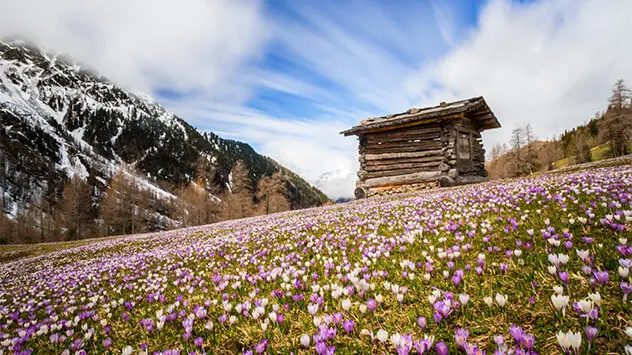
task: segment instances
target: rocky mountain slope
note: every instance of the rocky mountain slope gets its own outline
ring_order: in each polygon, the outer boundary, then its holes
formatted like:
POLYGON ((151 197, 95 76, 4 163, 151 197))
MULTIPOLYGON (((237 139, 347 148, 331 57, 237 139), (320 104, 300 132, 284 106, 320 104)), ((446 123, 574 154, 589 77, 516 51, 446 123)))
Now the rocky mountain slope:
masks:
POLYGON ((319 205, 328 200, 324 194, 272 160, 259 154, 249 145, 241 142, 223 139, 212 133, 200 132, 147 96, 133 93, 115 85, 99 74, 75 62, 67 56, 54 54, 19 39, 0 39, 0 161, 2 174, 0 184, 6 209, 10 209, 10 202, 60 194, 64 181, 73 176, 80 176, 102 191, 114 172, 124 165, 139 172, 144 185, 157 191, 173 189, 203 174, 210 178, 219 191, 228 189, 231 167, 240 159, 248 169, 253 186, 264 176, 283 170, 287 186, 286 193, 292 208, 301 208, 319 205))

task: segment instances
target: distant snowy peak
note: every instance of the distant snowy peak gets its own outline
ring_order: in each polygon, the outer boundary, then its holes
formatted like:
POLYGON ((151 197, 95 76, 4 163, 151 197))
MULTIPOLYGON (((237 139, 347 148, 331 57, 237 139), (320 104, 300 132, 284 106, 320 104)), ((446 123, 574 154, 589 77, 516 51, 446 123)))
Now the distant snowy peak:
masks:
POLYGON ((315 182, 315 186, 326 193, 331 198, 335 200, 342 198, 350 198, 349 192, 354 190, 354 188, 356 177, 355 171, 348 169, 337 169, 321 174, 315 182))
POLYGON ((348 169, 339 169, 331 171, 321 174, 317 180, 317 182, 321 182, 323 183, 328 182, 345 179, 347 178, 354 173, 352 170, 348 169))

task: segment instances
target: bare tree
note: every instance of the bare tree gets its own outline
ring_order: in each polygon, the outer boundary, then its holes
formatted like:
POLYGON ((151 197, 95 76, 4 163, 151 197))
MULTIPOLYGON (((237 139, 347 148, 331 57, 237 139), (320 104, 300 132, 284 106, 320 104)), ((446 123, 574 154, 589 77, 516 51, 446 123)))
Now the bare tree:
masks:
POLYGON ((632 120, 629 103, 632 92, 625 84, 623 79, 619 79, 614 83, 609 100, 609 107, 608 112, 612 118, 611 124, 607 125, 605 134, 606 138, 610 140, 611 149, 614 156, 620 156, 625 154, 626 148, 626 144, 630 139, 630 132, 632 125, 632 120))
POLYGON ((66 238, 69 240, 85 238, 86 227, 92 218, 92 199, 91 188, 87 183, 77 176, 73 176, 73 178, 64 186, 63 197, 60 203, 60 209, 63 217, 64 225, 66 229, 66 238))
POLYGON ((524 126, 523 130, 526 147, 525 166, 529 174, 532 174, 535 167, 537 157, 535 149, 533 145, 536 139, 535 134, 532 127, 530 123, 528 123, 524 126))
POLYGON ((248 172, 248 170, 242 162, 238 161, 233 167, 231 171, 231 180, 230 190, 224 197, 225 202, 224 215, 224 219, 230 219, 241 218, 253 215, 253 207, 254 209, 251 181, 248 172))
POLYGON ((133 176, 121 169, 111 178, 109 187, 101 204, 100 214, 106 224, 106 235, 136 233, 145 230, 147 217, 145 215, 149 198, 148 193, 143 193, 136 184, 133 176))
POLYGON ((517 127, 512 130, 511 140, 510 141, 512 149, 514 170, 513 168, 514 175, 521 175, 524 173, 524 169, 523 148, 525 144, 525 133, 523 127, 517 127))
POLYGON ((280 173, 278 172, 274 174, 260 179, 258 186, 257 196, 260 201, 260 205, 261 211, 265 214, 275 213, 285 211, 290 209, 290 205, 284 194, 285 190, 285 183, 280 173))

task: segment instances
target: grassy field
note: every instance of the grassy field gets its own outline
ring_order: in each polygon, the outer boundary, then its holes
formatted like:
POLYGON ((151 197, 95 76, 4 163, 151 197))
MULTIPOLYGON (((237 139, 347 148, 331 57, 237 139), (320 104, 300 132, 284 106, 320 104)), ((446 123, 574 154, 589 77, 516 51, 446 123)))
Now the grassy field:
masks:
POLYGON ((205 353, 214 354, 251 353, 399 353, 524 353, 555 354, 567 351, 585 354, 621 354, 632 341, 630 302, 632 195, 632 165, 617 165, 437 190, 418 194, 369 199, 337 205, 228 222, 183 230, 87 242, 83 245, 54 244, 31 247, 23 255, 0 265, 0 352, 71 353, 205 353))
MULTIPOLYGON (((609 159, 611 156, 611 146, 607 143, 591 148, 590 151, 591 162, 600 161, 605 159, 609 159)), ((573 158, 564 158, 553 163, 554 168, 558 169, 569 166, 572 162, 573 158)), ((628 153, 632 152, 632 142, 627 142, 626 149, 628 153)))

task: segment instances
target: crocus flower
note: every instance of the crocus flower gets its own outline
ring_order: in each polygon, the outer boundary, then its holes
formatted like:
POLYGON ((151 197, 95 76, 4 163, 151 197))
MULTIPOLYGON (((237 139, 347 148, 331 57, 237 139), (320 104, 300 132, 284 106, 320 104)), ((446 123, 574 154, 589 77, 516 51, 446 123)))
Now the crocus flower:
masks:
POLYGON ((551 301, 553 305, 557 311, 561 311, 564 316, 565 314, 565 310, 569 302, 569 296, 559 295, 560 294, 555 294, 551 296, 551 301))
POLYGON ((448 346, 444 343, 442 342, 438 342, 436 346, 437 349, 437 353, 440 355, 447 355, 449 354, 449 350, 448 346))
POLYGON ((379 329, 376 335, 379 341, 383 343, 388 339, 388 332, 383 329, 379 329))
POLYGON ((305 348, 309 348, 310 344, 310 339, 309 335, 305 334, 302 334, 300 338, 300 342, 302 347, 305 348))
POLYGON ((351 333, 353 331, 354 327, 354 321, 350 319, 343 322, 343 328, 347 333, 351 333))
POLYGON ((260 354, 264 353, 266 351, 268 344, 268 339, 263 339, 262 341, 257 344, 256 344, 254 348, 257 353, 260 354))
POLYGON ((469 330, 461 328, 457 328, 456 332, 455 333, 455 341, 457 345, 458 346, 464 349, 467 343, 467 341, 469 334, 469 330))
POLYGON ((423 316, 421 316, 417 318, 417 323, 423 332, 427 323, 427 321, 425 317, 423 316))
POLYGON ((561 346, 565 353, 570 354, 570 349, 572 348, 576 355, 579 353, 579 349, 581 345, 581 333, 575 332, 570 331, 565 333, 561 331, 556 335, 559 345, 561 346))
POLYGON ((609 274, 607 270, 602 270, 604 271, 596 271, 593 273, 596 280, 603 286, 605 286, 605 285, 609 279, 609 274))
POLYGON ((598 330, 596 327, 591 326, 587 326, 585 329, 585 331, 587 338, 589 344, 592 344, 595 337, 596 337, 598 330))

